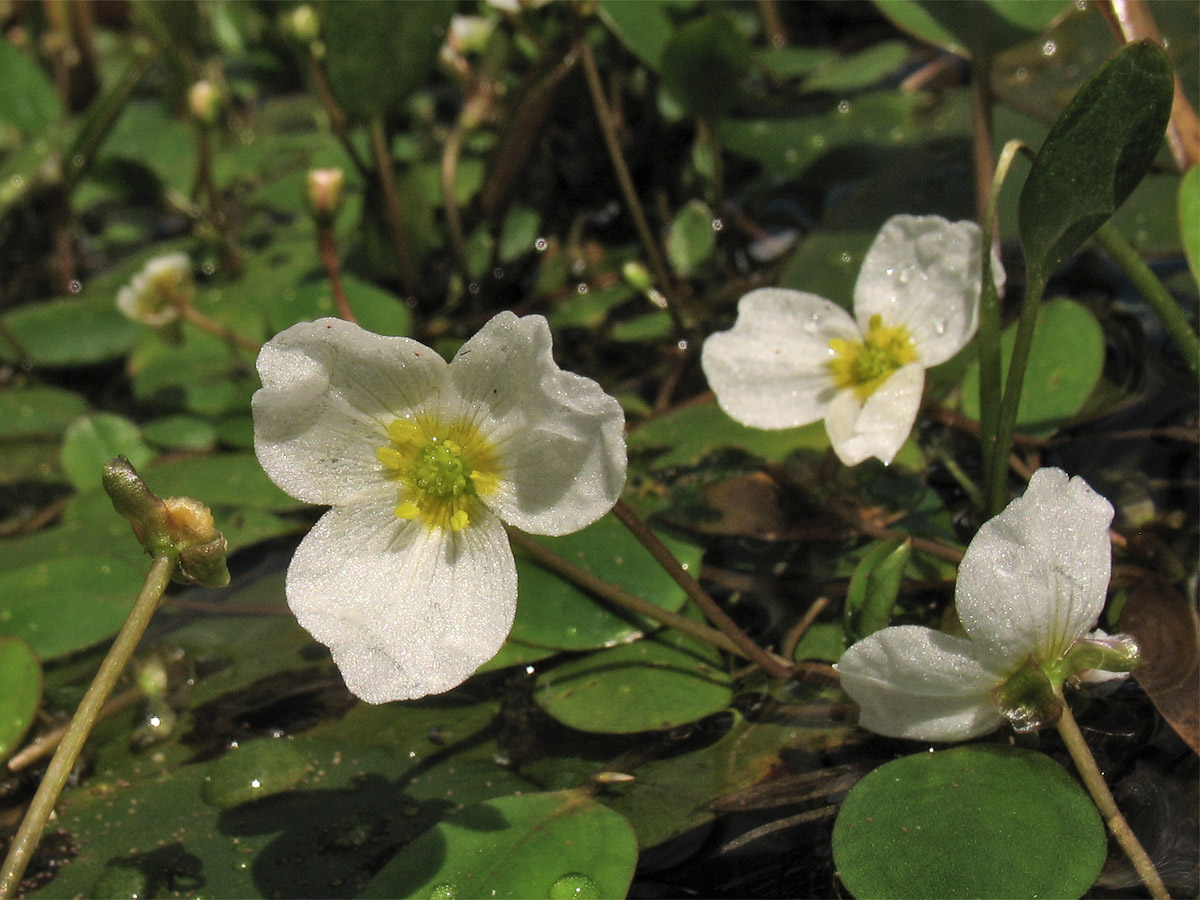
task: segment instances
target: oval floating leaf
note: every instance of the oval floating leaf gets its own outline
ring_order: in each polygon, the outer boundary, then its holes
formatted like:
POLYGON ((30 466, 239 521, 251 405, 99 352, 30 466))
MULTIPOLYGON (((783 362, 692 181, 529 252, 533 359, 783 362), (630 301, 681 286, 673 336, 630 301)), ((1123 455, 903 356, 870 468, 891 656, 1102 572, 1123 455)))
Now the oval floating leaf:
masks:
POLYGON ((87 409, 87 403, 77 393, 53 387, 30 387, 22 389, 11 389, 0 392, 0 436, 7 440, 27 436, 57 436, 87 409))
POLYGON ((713 12, 676 30, 662 50, 662 79, 667 92, 689 113, 705 119, 716 119, 729 112, 737 98, 741 80, 750 67, 751 57, 749 42, 728 16, 713 12))
MULTIPOLYGON (((521 642, 554 649, 579 650, 605 647, 630 640, 642 632, 652 630, 658 625, 611 607, 517 552, 520 602, 510 637, 521 642)), ((683 592, 624 526, 608 514, 589 527, 566 536, 533 538, 571 563, 668 610, 677 611, 686 600, 683 592)), ((665 535, 660 536, 682 566, 698 572, 701 555, 700 547, 665 535)))
POLYGON ((856 898, 966 898, 1079 897, 1093 884, 1107 856, 1107 843, 1101 818, 1084 789, 1060 766, 1041 753, 986 745, 977 745, 905 757, 883 765, 862 779, 847 795, 834 826, 832 850, 841 879, 856 898))
POLYGON ((503 797, 470 806, 452 814, 407 846, 388 863, 359 896, 365 897, 476 898, 606 898, 626 896, 639 853, 633 829, 624 817, 577 790, 503 797))
POLYGON ((732 699, 731 680, 714 649, 676 631, 664 630, 649 638, 569 661, 537 676, 534 699, 549 714, 570 727, 585 731, 621 734, 669 728, 697 720, 726 708, 732 699))
POLYGON ((299 782, 309 773, 308 760, 285 739, 265 738, 238 745, 230 749, 212 765, 203 782, 202 794, 205 801, 221 809, 226 809, 287 790, 299 782))
POLYGON ((77 420, 66 429, 61 452, 61 463, 73 485, 80 491, 96 487, 100 484, 102 468, 110 459, 120 455, 125 455, 137 469, 154 457, 154 451, 143 441, 139 427, 123 417, 109 413, 96 413, 77 420))
MULTIPOLYGON (((1072 418, 1084 405, 1100 378, 1104 364, 1105 342, 1101 326, 1086 308, 1071 300, 1057 299, 1045 304, 1039 309, 1016 421, 1016 430, 1037 436, 1047 437, 1072 418)), ((969 363, 963 382, 962 393, 962 412, 972 418, 979 419, 978 358, 969 363)), ((1002 378, 1006 377, 1016 338, 1016 323, 1001 334, 1002 378)))
POLYGON ((25 641, 16 637, 0 637, 0 683, 5 687, 0 693, 0 762, 4 761, 14 752, 35 718, 42 695, 42 672, 38 659, 25 641))
POLYGON ((1162 47, 1148 40, 1126 45, 1080 89, 1050 131, 1025 182, 1018 205, 1018 224, 1031 284, 1045 284, 1055 267, 1070 255, 1114 213, 1142 179, 1158 151, 1170 112, 1174 85, 1171 65, 1162 47))

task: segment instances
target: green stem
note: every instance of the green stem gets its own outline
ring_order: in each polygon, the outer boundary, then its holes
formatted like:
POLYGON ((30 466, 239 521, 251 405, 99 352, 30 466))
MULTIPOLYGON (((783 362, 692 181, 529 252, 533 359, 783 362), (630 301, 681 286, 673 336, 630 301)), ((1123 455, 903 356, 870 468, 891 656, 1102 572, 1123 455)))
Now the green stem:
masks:
POLYGON ((1010 454, 1012 449, 1017 415, 1038 312, 1048 279, 1045 274, 1030 269, 1002 400, 996 425, 995 438, 991 449, 990 466, 987 472, 988 516, 993 517, 1002 511, 1008 500, 1007 478, 1010 454))
POLYGON ((984 470, 990 485, 990 480, 1002 394, 1001 388, 1002 370, 1000 342, 1000 299, 993 273, 992 249, 995 243, 996 220, 1000 192, 1016 154, 1027 146, 1019 141, 1009 141, 1003 148, 993 174, 981 223, 982 231, 982 284, 977 347, 980 363, 979 396, 981 443, 984 470))
POLYGON ((1153 863, 1121 813, 1069 708, 1064 700, 1062 715, 1057 725, 1058 732, 1069 752, 1083 782, 1113 835, 1124 851, 1153 898, 1169 900, 1169 895, 1163 882, 1153 863))
POLYGON ((786 661, 769 653, 750 638, 740 628, 684 569, 658 537, 623 500, 617 500, 613 512, 687 595, 701 610, 707 618, 737 646, 739 654, 752 661, 773 677, 790 678, 794 673, 794 667, 786 661))
POLYGON ((104 705, 142 638, 176 567, 177 561, 174 556, 162 555, 155 558, 138 598, 79 706, 64 737, 52 759, 11 845, 0 876, 0 899, 14 896, 60 794, 104 705))
POLYGON ((1179 305, 1128 241, 1110 221, 1095 232, 1095 240, 1121 268, 1133 284, 1146 299, 1163 324, 1170 338, 1195 376, 1200 376, 1200 340, 1192 329, 1179 305))

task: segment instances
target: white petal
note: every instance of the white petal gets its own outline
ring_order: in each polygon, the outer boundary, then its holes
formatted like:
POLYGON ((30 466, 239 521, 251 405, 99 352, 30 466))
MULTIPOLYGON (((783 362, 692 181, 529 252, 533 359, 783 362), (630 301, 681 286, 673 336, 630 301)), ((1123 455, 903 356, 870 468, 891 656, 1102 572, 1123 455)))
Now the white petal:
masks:
POLYGON ((741 298, 734 328, 707 337, 702 350, 702 367, 722 409, 737 422, 756 428, 779 429, 807 424, 823 418, 835 391, 827 365, 832 356, 830 341, 835 338, 861 343, 862 335, 851 316, 843 309, 817 295, 773 288, 755 290, 741 298))
POLYGON ((433 351, 410 338, 379 336, 350 323, 330 318, 292 326, 271 339, 261 350, 256 364, 264 386, 253 397, 252 406, 255 428, 255 450, 261 465, 274 482, 290 495, 311 503, 340 504, 394 492, 381 476, 382 468, 374 452, 387 441, 385 426, 405 411, 419 411, 436 397, 448 364, 433 351))
MULTIPOLYGON (((967 221, 952 223, 942 217, 901 215, 890 218, 881 229, 864 260, 854 291, 854 313, 864 332, 872 315, 879 314, 886 325, 903 325, 913 338, 922 364, 927 368, 949 359, 968 342, 977 330, 981 279, 981 231, 975 223, 967 221)), ((998 268, 997 277, 1002 280, 1004 271, 998 268)))
POLYGON ((924 371, 920 364, 914 363, 896 370, 864 403, 860 402, 852 389, 838 391, 826 415, 826 429, 835 452, 845 465, 855 465, 873 456, 886 464, 890 463, 911 432, 921 401, 924 382, 924 371))
POLYGON ((463 681, 499 650, 511 627, 517 595, 516 567, 501 522, 487 512, 458 534, 396 519, 389 502, 336 508, 326 513, 300 545, 288 571, 286 589, 289 604, 301 625, 330 649, 350 691, 371 704, 413 698, 449 690, 463 681))
POLYGON ((499 457, 501 489, 484 500, 507 522, 532 533, 557 535, 575 531, 598 519, 614 505, 625 483, 626 459, 623 412, 618 402, 590 379, 559 369, 552 356, 550 330, 544 317, 533 315, 520 318, 508 312, 497 315, 460 349, 450 366, 450 378, 461 413, 495 444, 499 457))
POLYGON ((990 694, 997 680, 974 659, 971 641, 918 626, 897 626, 884 629, 851 646, 837 663, 843 689, 860 706, 860 726, 880 734, 905 738, 942 741, 964 740, 995 730, 1003 721, 990 694))
POLYGON ((977 645, 980 661, 1001 672, 1011 669, 1031 654, 1044 663, 1056 661, 1075 640, 1091 629, 1102 609, 1110 576, 1111 552, 1108 530, 1113 514, 1112 506, 1078 477, 1071 479, 1059 468, 1043 468, 1034 473, 1025 494, 1014 501, 999 515, 984 524, 970 544, 961 563, 956 586, 956 605, 961 624, 977 645))

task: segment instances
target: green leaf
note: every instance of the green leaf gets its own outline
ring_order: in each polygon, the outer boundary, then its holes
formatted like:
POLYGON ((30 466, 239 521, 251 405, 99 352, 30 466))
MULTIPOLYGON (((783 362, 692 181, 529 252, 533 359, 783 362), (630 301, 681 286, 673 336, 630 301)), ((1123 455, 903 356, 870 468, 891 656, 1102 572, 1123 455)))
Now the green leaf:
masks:
POLYGON ((1194 278, 1200 282, 1200 165, 1191 167, 1181 180, 1178 197, 1178 216, 1184 251, 1186 255, 1194 278))
POLYGON ((712 450, 725 447, 738 447, 769 461, 780 462, 796 450, 811 450, 823 453, 830 446, 823 423, 819 422, 797 428, 768 431, 748 428, 728 417, 714 401, 690 404, 654 419, 630 433, 628 444, 632 452, 658 453, 653 459, 654 468, 691 464, 712 450))
POLYGON ((1070 4, 1061 0, 974 0, 968 3, 952 3, 924 0, 875 0, 877 8, 903 30, 927 42, 963 56, 990 56, 1002 50, 1028 40, 1070 9, 1070 4))
POLYGON ((824 67, 805 82, 803 87, 807 91, 827 91, 834 92, 859 90, 883 79, 894 72, 904 63, 910 52, 910 46, 902 41, 883 41, 864 50, 841 58, 824 67))
MULTIPOLYGON (((401 298, 382 288, 346 272, 343 276, 343 285, 348 303, 362 327, 377 334, 405 336, 411 333, 412 324, 411 313, 401 298)), ((329 282, 322 271, 316 278, 303 281, 294 290, 280 291, 268 297, 266 305, 270 326, 276 333, 302 321, 313 321, 319 318, 338 315, 329 282)))
POLYGON ((55 559, 11 570, 0 575, 0 634, 23 638, 38 657, 45 660, 81 650, 114 635, 123 623, 144 580, 144 569, 119 560, 89 557, 55 559))
POLYGON ((28 137, 39 134, 63 117, 63 107, 53 84, 37 63, 8 39, 0 40, 0 83, 5 87, 0 92, 0 121, 5 121, 28 137))
MULTIPOLYGON (((35 366, 70 366, 100 362, 119 357, 127 352, 144 327, 124 317, 115 309, 115 290, 106 304, 64 299, 24 306, 5 315, 2 320, 35 366)), ((6 341, 0 343, 0 360, 16 362, 19 356, 13 347, 6 341)))
POLYGON ((147 468, 142 474, 148 486, 159 496, 191 496, 211 507, 221 506, 281 511, 305 506, 284 493, 270 481, 262 470, 254 454, 227 453, 157 464, 147 468))
POLYGON ((838 871, 848 890, 857 898, 958 898, 1079 897, 1094 883, 1108 853, 1104 828, 1096 808, 1082 787, 1046 755, 1029 751, 981 744, 906 757, 883 765, 862 779, 847 795, 834 826, 833 852, 838 871))
POLYGON ((366 120, 398 109, 422 83, 434 66, 455 6, 447 0, 378 3, 371 0, 341 0, 325 7, 324 39, 328 77, 333 92, 349 115, 366 120))
MULTIPOLYGON (((1080 411, 1099 382, 1104 367, 1105 343, 1102 328, 1087 308, 1071 300, 1060 298, 1046 303, 1039 309, 1015 426, 1018 431, 1040 437, 1048 437, 1080 411)), ((976 356, 967 367, 962 386, 962 411, 966 416, 979 420, 979 364, 976 356)), ((1006 377, 1015 342, 1017 326, 1015 322, 1001 333, 1002 378, 1006 377)))
POLYGON ((662 50, 662 79, 667 92, 689 113, 707 120, 714 120, 728 113, 738 98, 741 80, 749 70, 751 59, 750 43, 728 16, 722 13, 710 13, 677 29, 662 50))
POLYGON ((548 714, 564 724, 582 731, 619 734, 665 729, 692 722, 727 708, 733 697, 730 678, 715 649, 677 631, 666 629, 651 637, 572 660, 542 672, 537 676, 534 699, 548 714))
POLYGON ((4 761, 14 753, 36 716, 42 693, 42 669, 29 644, 19 637, 0 637, 0 684, 4 685, 4 690, 0 692, 0 762, 4 761))
POLYGON ((1160 148, 1173 97, 1173 71, 1164 50, 1155 43, 1144 41, 1127 45, 1084 84, 1050 131, 1026 180, 1019 200, 1018 223, 1031 283, 1044 285, 1056 266, 1076 250, 1102 224, 1108 220, 1140 182, 1160 148))
POLYGON ((675 30, 675 26, 667 13, 670 0, 640 0, 636 3, 625 0, 603 0, 599 10, 601 18, 623 43, 655 71, 661 69, 664 51, 675 30))
POLYGON ((87 402, 76 393, 58 388, 37 386, 25 388, 12 388, 0 392, 0 435, 5 439, 33 436, 57 436, 87 409, 87 402))
POLYGON ((78 419, 65 430, 61 454, 61 463, 68 477, 77 490, 83 491, 100 485, 103 465, 116 456, 125 455, 137 469, 154 458, 154 451, 143 441, 139 427, 123 417, 109 413, 96 413, 78 419))
POLYGON ((361 897, 508 898, 599 898, 624 897, 628 889, 637 860, 637 840, 625 818, 592 799, 585 791, 560 791, 496 798, 455 812, 400 851, 368 885, 361 897))
POLYGON ((788 79, 809 75, 838 62, 839 56, 833 49, 821 47, 789 47, 760 48, 754 52, 754 62, 764 67, 777 78, 788 79))
MULTIPOLYGON (((613 608, 517 552, 520 598, 511 636, 522 643, 555 649, 580 650, 610 646, 628 641, 659 625, 613 608)), ((613 516, 608 514, 589 527, 566 536, 533 538, 566 560, 669 611, 678 611, 685 601, 685 594, 623 525, 613 516)), ((698 572, 702 552, 698 546, 664 535, 659 536, 683 566, 698 572)))
POLYGON ((194 451, 209 451, 215 446, 217 435, 215 427, 205 420, 189 416, 177 415, 157 419, 147 423, 143 428, 142 433, 146 441, 161 448, 194 451))
POLYGON ((835 663, 839 661, 846 648, 846 638, 843 626, 839 623, 829 622, 818 622, 810 626, 804 633, 794 649, 793 657, 796 661, 813 660, 835 663))
POLYGON ((541 215, 536 209, 520 204, 514 204, 505 217, 501 227, 497 253, 498 260, 504 264, 508 264, 536 250, 535 244, 541 227, 541 215))
POLYGON ((713 222, 714 216, 707 204, 694 198, 682 207, 671 224, 667 240, 667 252, 672 267, 679 276, 687 278, 711 258, 716 243, 713 222))
POLYGON ((851 577, 845 604, 845 632, 848 642, 857 641, 887 626, 890 621, 905 569, 911 555, 911 537, 898 537, 877 543, 860 562, 851 577))

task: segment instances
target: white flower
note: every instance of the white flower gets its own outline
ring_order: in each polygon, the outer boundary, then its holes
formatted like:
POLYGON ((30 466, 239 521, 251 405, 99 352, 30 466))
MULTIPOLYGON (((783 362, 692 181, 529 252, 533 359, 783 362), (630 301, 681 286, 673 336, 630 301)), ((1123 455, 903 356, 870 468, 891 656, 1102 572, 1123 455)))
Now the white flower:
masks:
POLYGON ((283 490, 304 501, 331 506, 300 545, 287 572, 286 593, 293 612, 313 637, 329 646, 350 690, 371 704, 418 697, 456 687, 497 652, 511 628, 517 595, 517 575, 503 522, 536 534, 561 535, 589 525, 612 508, 624 484, 626 461, 620 404, 589 379, 559 370, 552 358, 550 329, 542 316, 517 317, 508 312, 496 316, 460 349, 450 364, 414 339, 379 336, 336 318, 296 324, 263 346, 257 363, 264 387, 253 396, 256 453, 265 471, 283 490))
POLYGON ((1136 648, 1128 638, 1089 634, 1103 607, 1110 575, 1111 557, 1108 527, 1114 513, 1110 504, 1078 477, 1069 480, 1063 470, 1048 468, 1035 471, 1025 494, 980 528, 961 562, 956 587, 956 609, 967 639, 917 626, 886 627, 851 646, 838 664, 843 688, 861 708, 860 725, 882 735, 928 740, 964 740, 996 729, 1026 697, 1020 692, 1042 684, 1058 692, 1066 678, 1094 667, 1129 669, 1136 665, 1136 648))
MULTIPOLYGON (((864 259, 854 291, 854 316, 818 295, 777 288, 758 289, 742 297, 733 329, 710 336, 703 346, 702 365, 722 409, 741 424, 764 429, 790 428, 823 419, 834 450, 845 465, 855 465, 873 456, 888 464, 909 435, 922 399, 924 370, 952 358, 971 338, 977 329, 982 269, 980 228, 972 222, 952 223, 940 217, 899 215, 887 220, 864 259)), ((1003 271, 994 259, 996 283, 1003 284, 1003 271)))
POLYGON ((174 253, 150 260, 132 279, 130 283, 119 290, 116 301, 117 308, 130 319, 151 326, 162 326, 179 319, 181 307, 192 302, 195 288, 190 261, 185 253, 174 253))

